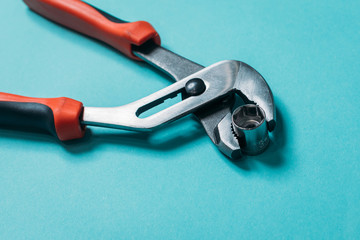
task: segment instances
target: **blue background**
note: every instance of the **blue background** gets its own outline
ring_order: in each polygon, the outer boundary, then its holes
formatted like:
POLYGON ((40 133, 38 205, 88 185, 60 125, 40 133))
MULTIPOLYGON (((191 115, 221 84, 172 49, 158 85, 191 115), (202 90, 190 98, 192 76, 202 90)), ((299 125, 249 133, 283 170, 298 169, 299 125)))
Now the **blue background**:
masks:
MULTIPOLYGON (((269 239, 354 239, 360 236, 360 164, 359 160, 360 44, 360 1, 202 1, 88 0, 92 4, 127 21, 147 20, 159 31, 164 46, 203 65, 208 65, 224 59, 235 59, 243 61, 256 68, 267 80, 273 90, 278 110, 279 123, 276 135, 268 151, 259 156, 246 158, 238 162, 231 162, 218 151, 197 122, 188 116, 151 135, 146 135, 108 129, 92 128, 85 139, 64 145, 47 135, 18 132, 0 129, 0 239, 269 239)), ((58 26, 29 11, 22 1, 7 1, 0 10, 1 91, 33 97, 52 97, 67 96, 81 101, 87 106, 114 106, 128 103, 169 85, 170 81, 142 63, 135 62, 95 41, 58 26)))

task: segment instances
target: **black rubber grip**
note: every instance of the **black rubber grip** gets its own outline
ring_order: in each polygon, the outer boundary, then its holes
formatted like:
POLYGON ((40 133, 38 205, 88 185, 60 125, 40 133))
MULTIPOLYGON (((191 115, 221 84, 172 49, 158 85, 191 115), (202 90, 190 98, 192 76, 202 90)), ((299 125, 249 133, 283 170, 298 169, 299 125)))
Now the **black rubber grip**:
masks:
POLYGON ((8 127, 15 128, 21 130, 31 131, 38 132, 47 132, 57 137, 56 133, 54 121, 54 116, 51 108, 43 104, 38 103, 24 102, 0 102, 0 126, 8 128, 8 127))

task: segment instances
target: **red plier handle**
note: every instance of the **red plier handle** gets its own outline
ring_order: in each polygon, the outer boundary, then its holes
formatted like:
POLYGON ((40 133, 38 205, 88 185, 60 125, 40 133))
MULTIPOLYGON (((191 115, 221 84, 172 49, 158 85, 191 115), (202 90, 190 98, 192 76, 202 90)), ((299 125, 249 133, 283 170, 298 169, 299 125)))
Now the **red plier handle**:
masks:
POLYGON ((82 126, 80 121, 83 110, 83 105, 81 102, 68 98, 63 97, 57 98, 32 98, 0 92, 0 125, 7 127, 14 127, 22 129, 39 130, 45 131, 52 134, 62 141, 80 138, 84 136, 85 128, 82 126))
MULTIPOLYGON (((145 21, 127 22, 114 17, 86 3, 79 0, 23 0, 32 10, 49 19, 65 26, 79 32, 104 42, 132 58, 139 60, 132 52, 132 47, 141 45, 148 41, 152 41, 156 44, 160 45, 160 37, 153 27, 145 21)), ((84 136, 84 128, 81 124, 81 116, 83 111, 83 107, 82 103, 72 99, 63 97, 59 98, 32 98, 4 93, 0 93, 0 126, 4 126, 17 127, 29 129, 44 130, 51 133, 62 141, 80 138, 84 136)))
POLYGON ((160 45, 160 39, 159 35, 153 27, 149 23, 144 21, 128 22, 119 19, 82 1, 78 0, 23 0, 32 10, 45 17, 69 28, 99 40, 104 42, 125 54, 126 55, 134 59, 141 60, 133 54, 132 49, 133 46, 139 46, 150 40, 159 45, 160 45))

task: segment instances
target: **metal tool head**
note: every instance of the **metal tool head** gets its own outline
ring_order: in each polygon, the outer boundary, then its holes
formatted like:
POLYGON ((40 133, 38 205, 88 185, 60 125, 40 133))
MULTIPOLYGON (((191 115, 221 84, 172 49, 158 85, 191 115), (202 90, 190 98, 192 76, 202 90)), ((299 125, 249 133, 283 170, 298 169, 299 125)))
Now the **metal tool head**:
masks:
POLYGON ((181 81, 185 79, 201 79, 206 83, 208 87, 226 89, 226 97, 222 96, 219 101, 212 101, 211 105, 204 106, 194 112, 194 115, 199 119, 208 135, 216 146, 226 155, 231 158, 239 158, 243 153, 250 154, 254 154, 258 153, 265 148, 263 143, 268 143, 264 137, 257 137, 254 139, 262 139, 262 141, 255 143, 244 140, 244 137, 238 137, 248 135, 263 136, 258 129, 247 129, 247 134, 235 134, 231 131, 233 114, 233 106, 236 102, 233 95, 237 94, 245 104, 253 104, 264 110, 265 120, 262 124, 266 127, 266 131, 272 131, 275 127, 275 107, 272 93, 268 85, 262 76, 254 69, 245 63, 238 61, 222 61, 205 68, 204 67, 155 44, 149 42, 138 48, 134 48, 134 54, 147 62, 153 66, 163 71, 177 81, 181 81), (257 146, 253 150, 249 151, 249 144, 257 146), (211 79, 211 84, 206 80, 211 79))
POLYGON ((275 126, 275 107, 271 90, 261 75, 247 64, 239 61, 222 61, 200 70, 155 93, 129 104, 111 108, 97 108, 85 107, 83 114, 83 124, 119 128, 130 130, 143 131, 154 129, 188 114, 193 112, 198 117, 212 141, 226 155, 231 158, 238 158, 243 153, 254 155, 264 150, 268 143, 268 131, 272 131, 275 126), (141 117, 140 115, 167 99, 175 96, 179 93, 183 95, 183 100, 158 112, 146 117, 141 117), (248 105, 244 108, 233 111, 235 93, 248 105))
MULTIPOLYGON (((222 61, 205 68, 202 66, 151 42, 148 42, 139 47, 134 47, 133 51, 136 56, 169 75, 176 81, 187 81, 191 79, 199 79, 203 80, 208 88, 214 89, 218 88, 221 89, 221 94, 214 98, 210 105, 204 106, 193 112, 202 124, 205 130, 212 141, 225 155, 231 158, 239 158, 243 153, 250 154, 254 154, 261 151, 248 151, 247 144, 239 144, 246 142, 243 137, 241 138, 232 131, 233 106, 236 102, 233 95, 238 95, 245 104, 254 104, 264 110, 266 131, 272 131, 275 127, 275 107, 272 93, 268 85, 262 76, 254 69, 245 63, 238 61, 222 61)), ((246 131, 252 132, 252 128, 246 131)), ((259 142, 257 146, 262 146, 259 142)), ((265 143, 269 142, 263 139, 265 143)), ((260 148, 263 150, 266 146, 260 148)), ((247 134, 239 134, 242 136, 247 134)), ((258 130, 253 131, 258 133, 258 130)))
POLYGON ((233 95, 235 94, 239 96, 245 104, 261 111, 261 116, 265 119, 256 124, 243 129, 238 126, 234 126, 234 118, 237 118, 238 122, 245 121, 250 116, 245 114, 239 115, 239 111, 233 110, 235 102, 235 98, 230 96, 224 101, 210 107, 204 108, 196 112, 200 117, 200 120, 204 120, 203 124, 208 134, 214 143, 224 154, 231 158, 239 158, 242 154, 253 155, 257 154, 265 150, 269 142, 268 133, 274 130, 276 125, 275 106, 272 91, 262 76, 255 69, 243 62, 233 60, 231 61, 223 61, 215 64, 200 71, 193 75, 218 75, 219 79, 218 84, 226 84, 230 85, 228 89, 229 93, 233 95), (201 74, 202 71, 208 72, 206 74, 201 74))

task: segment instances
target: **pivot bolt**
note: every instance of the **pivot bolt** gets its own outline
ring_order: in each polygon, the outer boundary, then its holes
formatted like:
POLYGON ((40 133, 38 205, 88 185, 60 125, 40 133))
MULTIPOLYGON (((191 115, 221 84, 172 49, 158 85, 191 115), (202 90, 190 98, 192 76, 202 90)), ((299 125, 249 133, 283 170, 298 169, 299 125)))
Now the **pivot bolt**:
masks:
POLYGON ((206 89, 205 83, 204 83, 202 79, 198 78, 196 78, 189 80, 185 85, 185 90, 188 96, 197 96, 203 93, 206 89))

